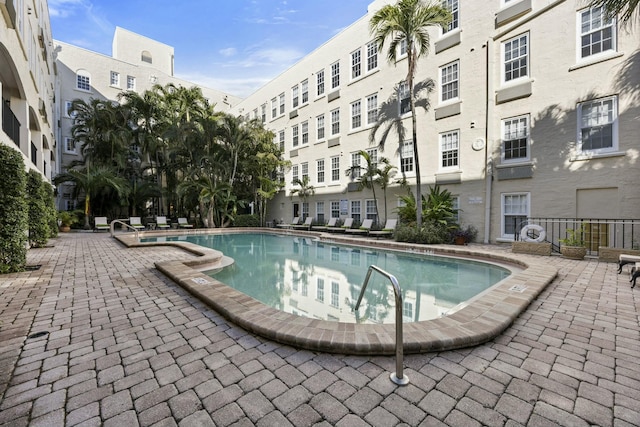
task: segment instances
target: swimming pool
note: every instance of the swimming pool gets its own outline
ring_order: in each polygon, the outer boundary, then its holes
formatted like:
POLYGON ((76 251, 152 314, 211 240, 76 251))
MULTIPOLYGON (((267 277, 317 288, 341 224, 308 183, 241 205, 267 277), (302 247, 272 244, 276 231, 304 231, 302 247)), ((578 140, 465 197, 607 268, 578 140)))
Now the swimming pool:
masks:
POLYGON ((457 307, 509 276, 511 272, 505 268, 489 263, 457 258, 406 253, 324 242, 313 238, 257 233, 245 234, 213 234, 162 237, 168 241, 185 241, 220 251, 235 260, 234 264, 219 271, 207 272, 209 276, 269 306, 284 312, 315 319, 352 323, 370 323, 374 324, 395 323, 393 291, 388 280, 380 275, 373 275, 367 287, 363 301, 358 311, 353 310, 361 289, 363 280, 370 265, 376 265, 397 278, 403 293, 403 322, 407 323, 435 319, 455 311, 457 307))

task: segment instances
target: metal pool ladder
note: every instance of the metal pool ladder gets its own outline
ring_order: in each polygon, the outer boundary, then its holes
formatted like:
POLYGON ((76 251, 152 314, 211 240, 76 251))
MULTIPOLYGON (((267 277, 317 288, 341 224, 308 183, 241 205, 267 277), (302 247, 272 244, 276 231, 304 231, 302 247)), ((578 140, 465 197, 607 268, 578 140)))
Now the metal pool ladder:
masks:
POLYGON ((403 319, 402 315, 403 309, 402 297, 400 287, 396 277, 374 265, 370 265, 366 276, 357 302, 354 309, 358 310, 371 275, 374 270, 389 279, 393 287, 395 297, 396 315, 395 321, 396 327, 396 372, 390 374, 390 378, 392 382, 398 385, 407 385, 409 382, 409 378, 403 375, 403 319))

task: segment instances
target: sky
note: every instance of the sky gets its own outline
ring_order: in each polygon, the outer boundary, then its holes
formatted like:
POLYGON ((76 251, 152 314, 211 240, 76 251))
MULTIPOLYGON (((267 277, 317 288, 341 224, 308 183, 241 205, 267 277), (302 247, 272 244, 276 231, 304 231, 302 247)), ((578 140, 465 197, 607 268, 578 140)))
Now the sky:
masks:
POLYGON ((53 39, 111 56, 112 41, 116 26, 126 29, 174 47, 176 77, 241 97, 246 97, 321 45, 343 29, 366 14, 367 6, 374 0, 117 0, 48 0, 53 39))

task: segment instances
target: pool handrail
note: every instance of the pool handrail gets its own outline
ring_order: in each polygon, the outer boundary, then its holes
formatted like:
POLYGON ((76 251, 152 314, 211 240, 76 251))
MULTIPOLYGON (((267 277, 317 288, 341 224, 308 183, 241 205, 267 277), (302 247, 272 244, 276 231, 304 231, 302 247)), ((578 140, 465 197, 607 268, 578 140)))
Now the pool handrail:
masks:
POLYGON ((396 316, 395 320, 396 328, 396 372, 390 374, 390 380, 397 385, 407 385, 409 382, 409 378, 403 375, 403 307, 401 290, 398 282, 395 276, 374 265, 370 265, 367 272, 359 297, 355 306, 355 310, 358 310, 371 275, 374 270, 389 279, 392 285, 394 291, 396 308, 395 312, 396 316))
POLYGON ((110 231, 111 237, 113 237, 115 233, 115 229, 114 225, 117 223, 122 225, 133 230, 135 234, 135 237, 138 242, 140 241, 138 229, 128 224, 122 220, 113 220, 110 224, 110 231))

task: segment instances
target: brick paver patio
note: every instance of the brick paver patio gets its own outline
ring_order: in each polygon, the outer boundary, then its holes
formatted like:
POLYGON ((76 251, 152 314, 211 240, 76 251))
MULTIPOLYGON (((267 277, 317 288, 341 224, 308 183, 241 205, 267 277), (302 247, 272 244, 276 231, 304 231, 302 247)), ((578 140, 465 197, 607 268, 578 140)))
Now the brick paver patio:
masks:
MULTIPOLYGON (((601 263, 596 260, 572 261, 555 256, 547 261, 559 270, 558 276, 503 335, 485 344, 467 349, 405 356, 405 374, 412 380, 408 386, 397 387, 388 379, 396 364, 393 357, 340 356, 297 349, 256 337, 229 322, 154 269, 154 261, 193 258, 178 248, 164 247, 127 249, 106 234, 71 233, 52 240, 52 247, 28 251, 29 265, 41 264, 38 271, 0 276, 0 425, 19 426, 304 426, 482 426, 591 426, 640 426, 640 328, 639 323, 640 289, 630 289, 627 274, 616 275, 616 264, 601 263), (48 334, 28 339, 29 335, 45 330, 48 334)), ((506 247, 481 246, 485 250, 508 251, 506 247)))

